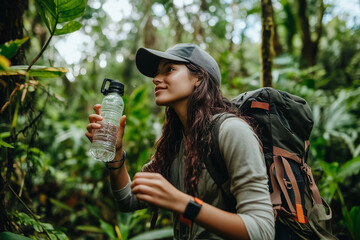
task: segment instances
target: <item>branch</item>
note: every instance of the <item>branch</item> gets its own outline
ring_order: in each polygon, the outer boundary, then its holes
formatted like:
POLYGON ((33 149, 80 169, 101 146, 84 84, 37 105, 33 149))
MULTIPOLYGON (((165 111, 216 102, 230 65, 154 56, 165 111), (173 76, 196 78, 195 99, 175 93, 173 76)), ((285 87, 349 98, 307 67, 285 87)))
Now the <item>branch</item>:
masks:
POLYGON ((58 19, 56 19, 56 20, 53 31, 51 33, 50 31, 50 36, 49 38, 43 47, 40 52, 30 64, 26 71, 27 73, 35 63, 41 56, 42 55, 49 44, 52 38, 53 37, 56 30, 57 22, 58 24, 58 19))
POLYGON ((40 225, 41 225, 42 228, 45 233, 49 238, 50 240, 51 238, 48 232, 41 222, 39 222, 37 218, 30 208, 27 206, 25 202, 23 202, 23 201, 16 193, 9 184, 8 187, 9 189, 13 194, 25 208, 30 214, 33 219, 40 225))
POLYGON ((10 103, 13 97, 16 92, 17 91, 18 91, 20 87, 18 86, 20 85, 17 85, 12 92, 10 96, 8 101, 5 103, 1 109, 0 114, 2 114, 10 103))
POLYGON ((21 133, 23 133, 23 135, 28 128, 29 128, 40 118, 44 111, 42 111, 31 121, 32 122, 23 129, 19 131, 16 135, 16 137, 21 133))
POLYGON ((26 71, 27 73, 35 63, 41 56, 42 55, 49 44, 51 39, 52 39, 53 35, 53 33, 51 33, 50 37, 47 41, 46 43, 43 47, 40 52, 33 60, 30 64, 26 71))

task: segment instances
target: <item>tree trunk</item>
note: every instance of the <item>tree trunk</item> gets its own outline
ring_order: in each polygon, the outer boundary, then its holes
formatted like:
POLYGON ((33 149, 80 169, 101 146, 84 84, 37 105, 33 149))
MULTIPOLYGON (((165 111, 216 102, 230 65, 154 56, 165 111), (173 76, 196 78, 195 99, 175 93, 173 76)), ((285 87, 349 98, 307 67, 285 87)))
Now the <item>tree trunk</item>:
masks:
POLYGON ((199 16, 200 15, 196 15, 193 24, 194 30, 193 35, 194 43, 199 45, 201 42, 205 42, 205 38, 206 38, 204 29, 202 28, 201 23, 199 16))
POLYGON ((273 24, 274 25, 273 30, 274 28, 273 41, 273 47, 275 56, 279 56, 283 51, 282 45, 281 45, 279 36, 277 30, 277 25, 275 19, 274 12, 272 4, 270 4, 271 8, 273 24))
MULTIPOLYGON (((29 2, 25 0, 13 0, 11 1, 2 1, 2 5, 0 9, 0 44, 4 44, 6 42, 11 40, 23 38, 23 18, 22 16, 29 2)), ((19 64, 23 64, 24 62, 25 56, 23 48, 20 48, 16 55, 11 59, 12 65, 19 64)))
POLYGON ((296 17, 294 16, 292 8, 288 1, 284 1, 283 5, 284 11, 286 14, 286 20, 284 23, 285 26, 287 30, 286 42, 288 51, 291 55, 293 52, 293 39, 297 31, 296 21, 296 17))
POLYGON ((178 13, 178 9, 177 9, 174 4, 172 7, 173 11, 172 15, 174 16, 174 20, 175 36, 175 43, 179 43, 182 42, 182 36, 184 32, 184 28, 182 24, 179 20, 178 13))
POLYGON ((308 17, 306 13, 307 9, 307 4, 306 0, 297 0, 298 18, 298 23, 301 34, 302 42, 302 48, 300 61, 300 65, 304 67, 307 66, 314 66, 316 63, 319 42, 322 34, 322 20, 325 9, 324 7, 323 0, 320 0, 320 5, 318 9, 318 16, 316 30, 316 38, 314 41, 311 37, 312 34, 310 30, 310 26, 308 17))
POLYGON ((273 48, 273 42, 274 28, 272 10, 272 4, 271 0, 261 0, 261 9, 262 31, 261 56, 261 87, 272 87, 272 70, 273 48))
MULTIPOLYGON (((24 0, 13 0, 11 1, 3 1, 0 10, 0 44, 3 44, 8 41, 23 38, 23 14, 28 5, 28 1, 24 0)), ((9 218, 7 212, 8 210, 5 199, 8 189, 7 187, 10 181, 13 172, 14 154, 14 149, 10 148, 1 148, 0 174, 0 232, 5 231, 10 231, 14 229, 10 219, 9 218)), ((20 81, 19 77, 0 77, 7 84, 1 90, 0 103, 2 107, 9 97, 11 92, 15 87, 15 83, 20 81)), ((24 49, 21 47, 16 54, 11 60, 11 65, 24 64, 25 58, 24 49)), ((1 123, 5 122, 7 126, 11 126, 13 111, 12 112, 9 107, 1 116, 1 123)), ((15 129, 7 129, 11 131, 11 135, 8 141, 11 142, 16 142, 15 129)))
POLYGON ((153 19, 151 15, 149 15, 145 25, 144 34, 144 46, 147 48, 156 48, 156 29, 152 23, 153 19))

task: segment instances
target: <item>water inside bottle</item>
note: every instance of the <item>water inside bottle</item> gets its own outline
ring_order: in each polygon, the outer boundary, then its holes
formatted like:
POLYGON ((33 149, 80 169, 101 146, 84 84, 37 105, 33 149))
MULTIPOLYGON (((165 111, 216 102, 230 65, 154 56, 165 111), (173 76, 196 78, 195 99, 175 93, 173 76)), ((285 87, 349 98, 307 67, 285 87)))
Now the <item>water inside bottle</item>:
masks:
POLYGON ((111 161, 114 159, 115 155, 116 142, 117 138, 117 134, 119 126, 106 122, 100 121, 102 122, 97 122, 103 126, 99 129, 94 130, 93 134, 94 134, 92 145, 90 150, 90 154, 94 159, 105 162, 111 161))

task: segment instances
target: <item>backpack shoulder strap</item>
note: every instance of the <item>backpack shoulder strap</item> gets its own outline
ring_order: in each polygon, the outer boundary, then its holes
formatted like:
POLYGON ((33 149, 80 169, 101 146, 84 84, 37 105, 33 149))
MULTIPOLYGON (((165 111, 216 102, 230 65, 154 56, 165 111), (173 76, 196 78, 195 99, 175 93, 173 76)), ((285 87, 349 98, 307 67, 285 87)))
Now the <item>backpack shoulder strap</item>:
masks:
POLYGON ((212 130, 212 137, 211 146, 212 152, 211 157, 210 159, 206 159, 205 163, 208 170, 211 176, 214 180, 217 185, 221 187, 221 185, 225 183, 228 179, 228 174, 226 166, 224 161, 220 152, 219 143, 219 132, 221 124, 228 118, 233 116, 229 114, 221 114, 215 118, 212 130))
POLYGON ((236 201, 234 197, 230 194, 228 183, 229 185, 229 177, 226 165, 224 160, 221 154, 219 146, 219 132, 221 124, 227 119, 232 117, 236 117, 235 115, 226 113, 222 113, 213 120, 211 148, 212 149, 210 159, 205 159, 204 163, 210 175, 213 179, 222 192, 223 197, 227 203, 228 211, 235 211, 236 201))

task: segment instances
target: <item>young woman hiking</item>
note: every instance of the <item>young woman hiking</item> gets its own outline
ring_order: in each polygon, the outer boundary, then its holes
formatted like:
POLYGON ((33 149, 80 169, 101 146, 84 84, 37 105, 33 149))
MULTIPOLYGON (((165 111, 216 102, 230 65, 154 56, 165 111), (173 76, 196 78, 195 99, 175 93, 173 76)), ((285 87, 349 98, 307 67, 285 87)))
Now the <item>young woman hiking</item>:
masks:
MULTIPOLYGON (((178 44, 164 52, 142 48, 136 53, 136 65, 140 72, 146 76, 153 78, 156 105, 165 106, 166 117, 161 137, 156 144, 156 151, 151 161, 144 166, 142 172, 136 173, 131 181, 127 172, 123 148, 123 140, 126 116, 121 117, 117 143, 117 152, 114 161, 107 164, 109 170, 112 189, 121 211, 132 211, 150 206, 156 206, 173 212, 174 239, 274 239, 274 217, 268 189, 266 169, 260 146, 256 136, 250 126, 240 117, 226 119, 219 128, 219 147, 229 173, 229 190, 236 200, 235 208, 230 212, 221 190, 210 176, 203 162, 211 154, 212 124, 217 115, 224 112, 235 113, 223 98, 219 89, 221 80, 220 70, 215 60, 198 46, 191 44, 178 44)), ((96 114, 90 114, 86 136, 92 141, 92 130, 102 127, 96 122, 103 120, 99 114, 101 105, 97 104, 94 108, 96 114)))

